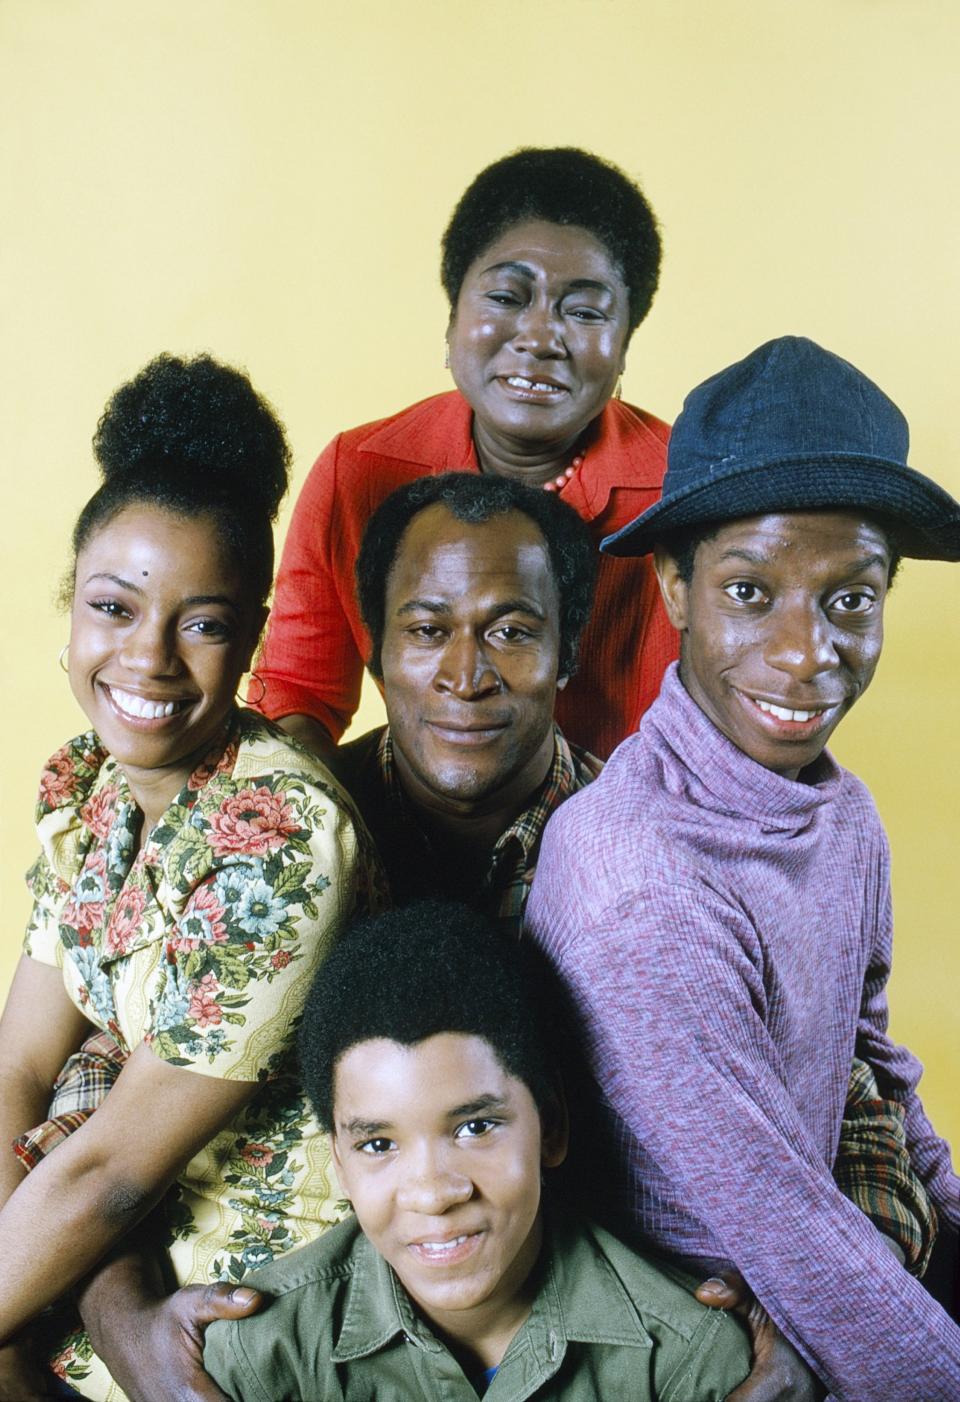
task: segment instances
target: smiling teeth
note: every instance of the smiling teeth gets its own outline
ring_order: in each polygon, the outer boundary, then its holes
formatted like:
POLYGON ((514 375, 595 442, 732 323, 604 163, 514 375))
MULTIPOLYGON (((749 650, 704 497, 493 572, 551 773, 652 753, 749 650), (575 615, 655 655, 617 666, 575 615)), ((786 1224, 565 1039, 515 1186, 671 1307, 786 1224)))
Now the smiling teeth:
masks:
POLYGON ((114 702, 122 712, 136 718, 153 719, 171 717, 182 703, 176 702, 161 703, 147 700, 139 696, 111 687, 110 694, 114 702))
POLYGON ((467 1235, 463 1235, 445 1242, 424 1242, 418 1243, 419 1249, 430 1254, 442 1255, 450 1252, 462 1244, 467 1240, 467 1235))
POLYGON ((781 720, 800 722, 806 722, 822 714, 828 708, 824 707, 813 710, 793 710, 754 698, 754 703, 763 711, 768 713, 781 720))
POLYGON ((561 392, 558 386, 546 382, 532 381, 524 377, 515 375, 507 377, 507 383, 514 387, 522 389, 532 389, 538 391, 557 392, 561 392))

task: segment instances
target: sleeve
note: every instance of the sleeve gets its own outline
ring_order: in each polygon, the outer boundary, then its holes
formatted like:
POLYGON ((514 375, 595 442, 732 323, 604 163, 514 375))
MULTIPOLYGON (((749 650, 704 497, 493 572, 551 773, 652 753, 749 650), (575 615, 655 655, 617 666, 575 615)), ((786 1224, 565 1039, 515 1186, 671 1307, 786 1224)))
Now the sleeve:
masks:
POLYGON ((893 1043, 888 1034, 888 1010, 886 990, 891 968, 893 928, 889 873, 889 855, 885 835, 879 830, 880 851, 877 863, 876 937, 864 985, 857 1041, 857 1053, 874 1071, 881 1094, 902 1103, 907 1142, 912 1163, 939 1212, 955 1226, 960 1226, 960 1181, 952 1167, 950 1145, 936 1133, 926 1115, 916 1089, 922 1073, 922 1065, 906 1048, 893 1043))
POLYGON ((300 774, 275 772, 232 784, 202 822, 187 822, 164 854, 166 880, 186 893, 166 938, 159 972, 150 1003, 146 1040, 163 1060, 205 1075, 245 1081, 269 1080, 287 1070, 303 1005, 315 972, 350 914, 362 875, 357 832, 347 811, 331 792, 300 774), (204 875, 193 882, 190 875, 202 866, 204 875))
POLYGON ((905 1265, 914 1275, 924 1275, 937 1234, 937 1214, 912 1166, 906 1141, 903 1106, 897 1101, 881 1097, 874 1074, 866 1063, 854 1058, 833 1177, 842 1191, 900 1251, 905 1265))
MULTIPOLYGON (((708 1225, 776 1322, 839 1396, 863 1402, 922 1396, 929 1402, 960 1397, 960 1333, 939 1306, 896 1261, 870 1223, 844 1198, 826 1170, 785 1088, 779 1055, 766 1030, 763 967, 746 917, 708 889, 653 882, 641 887, 589 930, 556 935, 566 927, 563 880, 554 877, 531 896, 531 929, 555 961, 584 1019, 588 1051, 609 1102, 691 1212, 708 1225)), ((554 850, 550 868, 563 866, 554 850)))
POLYGON ((294 510, 281 559, 267 631, 257 670, 267 690, 257 708, 273 720, 291 714, 307 714, 322 723, 337 742, 358 705, 364 664, 350 622, 354 585, 352 562, 337 560, 337 550, 344 542, 344 502, 339 498, 338 465, 342 439, 337 438, 324 450, 305 481, 294 510))
POLYGON ((66 884, 56 875, 46 855, 42 853, 27 873, 26 881, 33 900, 22 946, 24 954, 46 965, 61 966, 63 956, 59 928, 59 914, 67 892, 66 884))
POLYGON ((63 958, 60 924, 70 893, 70 882, 75 881, 83 866, 91 838, 81 820, 81 813, 94 791, 107 755, 99 746, 96 735, 91 731, 71 739, 48 759, 41 773, 35 816, 41 852, 25 878, 33 903, 23 942, 23 953, 41 963, 62 966, 63 958))
POLYGON ((276 1391, 274 1386, 268 1391, 264 1388, 243 1347, 237 1321, 215 1320, 207 1328, 204 1339, 203 1368, 232 1402, 275 1402, 276 1391))

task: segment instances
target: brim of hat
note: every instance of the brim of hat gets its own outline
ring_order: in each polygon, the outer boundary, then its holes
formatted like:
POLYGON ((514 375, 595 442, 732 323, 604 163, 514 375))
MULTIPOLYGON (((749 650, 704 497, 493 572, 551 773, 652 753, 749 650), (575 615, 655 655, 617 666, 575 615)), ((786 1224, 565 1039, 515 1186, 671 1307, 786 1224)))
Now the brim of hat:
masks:
POLYGON ((901 553, 918 558, 960 561, 960 505, 931 479, 899 462, 855 454, 830 456, 796 457, 735 465, 731 470, 667 495, 635 520, 602 540, 600 548, 606 554, 628 557, 650 553, 655 544, 686 528, 785 511, 854 509, 890 521, 901 553))

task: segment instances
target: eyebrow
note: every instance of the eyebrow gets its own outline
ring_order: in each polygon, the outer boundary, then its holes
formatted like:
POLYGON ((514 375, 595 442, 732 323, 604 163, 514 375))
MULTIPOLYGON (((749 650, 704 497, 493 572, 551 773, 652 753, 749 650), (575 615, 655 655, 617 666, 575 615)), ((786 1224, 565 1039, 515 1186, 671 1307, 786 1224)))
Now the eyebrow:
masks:
POLYGON ((85 584, 89 584, 97 580, 107 580, 120 587, 142 595, 144 592, 142 588, 132 582, 110 573, 104 572, 99 572, 90 575, 85 581, 85 584))
MULTIPOLYGON (((507 1102, 501 1097, 491 1092, 481 1094, 469 1101, 450 1108, 446 1113, 446 1118, 452 1120, 494 1112, 503 1113, 509 1108, 507 1102)), ((375 1137, 381 1135, 386 1135, 395 1128, 393 1122, 386 1120, 370 1121, 357 1117, 347 1121, 340 1121, 340 1131, 349 1136, 375 1137)))
MULTIPOLYGON (((760 567, 770 564, 775 558, 777 552, 764 553, 751 551, 745 548, 730 547, 719 557, 721 561, 732 559, 740 559, 760 567)), ((890 558, 879 553, 872 553, 852 561, 836 573, 847 575, 854 574, 876 565, 885 568, 889 568, 890 558)))
POLYGON ((503 1098, 492 1093, 486 1093, 453 1108, 448 1113, 449 1118, 460 1118, 465 1116, 478 1115, 490 1111, 496 1111, 503 1112, 508 1108, 507 1103, 503 1098))
MULTIPOLYGON (((534 269, 520 261, 507 260, 491 265, 483 270, 484 274, 493 273, 503 271, 512 272, 530 281, 535 280, 536 274, 534 269)), ((585 278, 577 278, 567 284, 568 290, 597 290, 607 292, 613 295, 613 289, 607 284, 600 280, 585 278)))
MULTIPOLYGON (((97 580, 107 580, 119 587, 143 596, 145 592, 140 586, 119 576, 106 572, 101 572, 90 575, 85 581, 86 586, 97 580)), ((238 606, 234 600, 224 595, 198 595, 185 598, 182 603, 189 606, 221 604, 237 611, 238 606)))
MULTIPOLYGON (((546 621, 546 612, 528 599, 512 599, 498 602, 493 608, 490 617, 496 619, 513 612, 526 614, 542 622, 546 621)), ((409 614, 424 611, 437 616, 449 614, 452 606, 446 601, 432 599, 410 599, 398 607, 394 616, 399 618, 409 614)))

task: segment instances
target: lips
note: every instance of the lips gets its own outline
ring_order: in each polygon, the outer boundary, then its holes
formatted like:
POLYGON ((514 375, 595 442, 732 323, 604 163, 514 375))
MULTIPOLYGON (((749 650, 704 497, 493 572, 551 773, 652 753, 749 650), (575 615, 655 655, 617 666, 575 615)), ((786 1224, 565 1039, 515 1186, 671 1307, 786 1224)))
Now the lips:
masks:
POLYGON ((823 713, 829 707, 823 706, 813 709, 792 709, 752 697, 755 704, 762 710, 783 721, 806 722, 823 713))
POLYGON ((516 373, 497 376, 497 382, 511 397, 531 402, 546 403, 558 402, 570 392, 569 387, 548 376, 541 376, 536 374, 526 375, 516 373))
POLYGON ((775 729, 782 733, 807 735, 815 732, 835 713, 841 701, 830 701, 803 707, 787 705, 782 701, 774 701, 740 692, 741 698, 762 721, 764 725, 775 729))
POLYGON ((433 1267, 454 1265, 468 1258, 479 1246, 483 1233, 478 1231, 446 1238, 421 1240, 408 1243, 408 1249, 420 1263, 433 1267))
POLYGON ((479 745, 499 737, 507 728, 510 722, 506 720, 494 720, 465 724, 452 721, 436 720, 429 720, 424 722, 432 732, 450 744, 466 746, 479 745))

